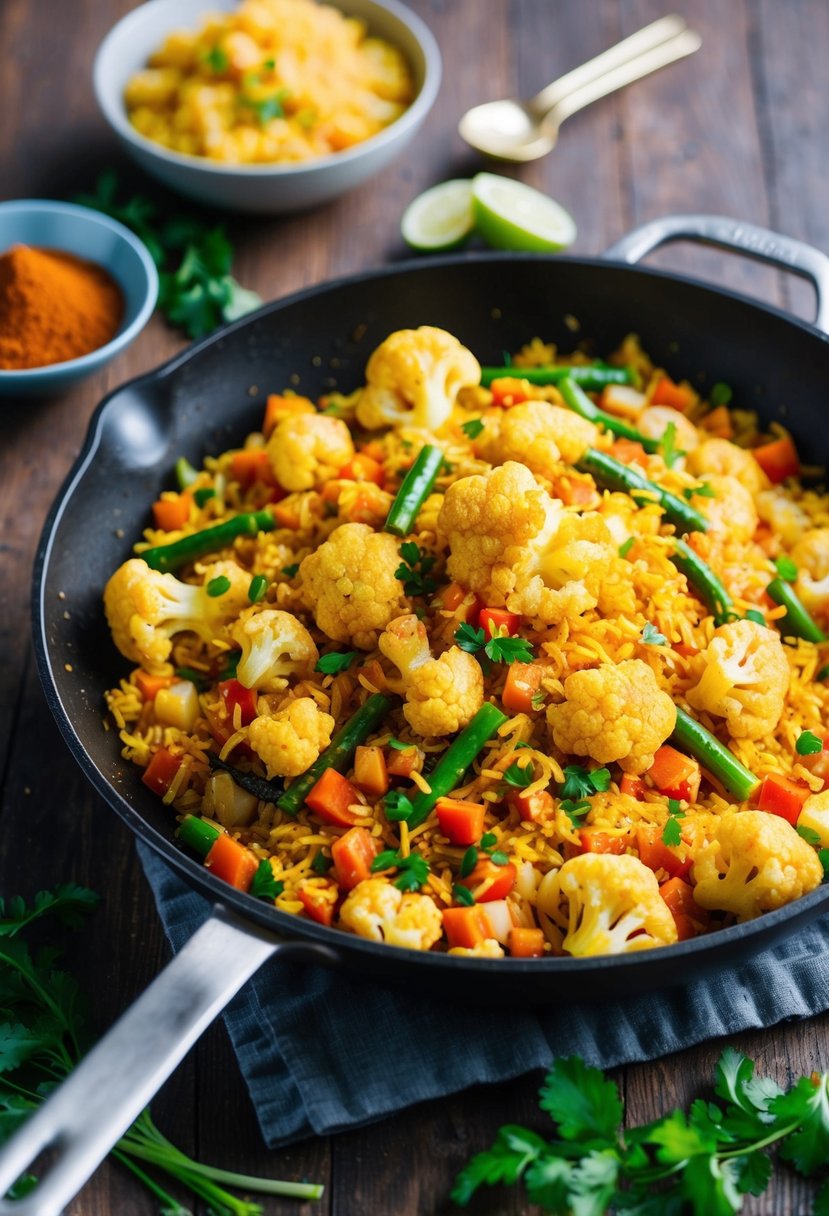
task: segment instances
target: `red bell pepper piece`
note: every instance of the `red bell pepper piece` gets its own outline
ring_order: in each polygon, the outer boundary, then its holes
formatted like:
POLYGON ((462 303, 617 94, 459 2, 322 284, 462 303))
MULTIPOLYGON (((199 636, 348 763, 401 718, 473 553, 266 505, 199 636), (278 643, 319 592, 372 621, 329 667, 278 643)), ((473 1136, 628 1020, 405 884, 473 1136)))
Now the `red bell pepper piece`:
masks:
POLYGON ((803 805, 812 792, 807 786, 781 774, 773 774, 763 779, 756 797, 757 808, 782 817, 794 826, 796 823, 803 805))
POLYGON ((184 758, 179 755, 174 755, 164 748, 160 748, 152 757, 149 763, 143 772, 141 778, 144 784, 161 798, 166 794, 184 758))
POLYGON ((257 708, 258 694, 256 690, 247 688, 234 678, 219 683, 218 690, 226 706, 231 725, 234 719, 234 712, 237 704, 240 708, 242 725, 249 725, 257 715, 257 708))
POLYGON ((488 858, 480 858, 469 875, 457 881, 471 890, 477 902, 481 903, 505 898, 511 891, 516 881, 516 867, 511 863, 501 866, 497 865, 488 858))
POLYGON ((486 608, 481 609, 478 618, 478 625, 483 629, 487 639, 501 634, 505 630, 507 636, 513 636, 517 634, 523 618, 518 614, 499 608, 486 608))

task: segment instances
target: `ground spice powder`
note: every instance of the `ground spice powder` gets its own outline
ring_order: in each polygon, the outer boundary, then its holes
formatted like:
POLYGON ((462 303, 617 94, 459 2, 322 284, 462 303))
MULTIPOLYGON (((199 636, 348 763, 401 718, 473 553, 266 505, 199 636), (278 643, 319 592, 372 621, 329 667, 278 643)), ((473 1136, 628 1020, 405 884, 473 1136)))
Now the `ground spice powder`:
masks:
POLYGON ((119 287, 109 274, 99 266, 66 253, 17 245, 0 255, 0 369, 35 368, 73 359, 91 352, 110 341, 118 331, 123 314, 123 298, 119 287))

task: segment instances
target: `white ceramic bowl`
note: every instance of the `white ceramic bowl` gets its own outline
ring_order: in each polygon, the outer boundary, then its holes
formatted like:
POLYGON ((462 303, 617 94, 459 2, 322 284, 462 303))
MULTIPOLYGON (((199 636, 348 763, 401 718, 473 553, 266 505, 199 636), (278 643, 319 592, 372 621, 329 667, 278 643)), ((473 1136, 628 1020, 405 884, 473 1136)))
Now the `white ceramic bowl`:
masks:
POLYGON ((95 93, 104 116, 134 160, 148 172, 179 193, 226 210, 272 214, 302 210, 336 198, 386 167, 403 150, 420 126, 434 102, 440 84, 441 58, 437 43, 425 23, 396 0, 334 0, 344 13, 365 20, 371 33, 397 46, 405 54, 414 76, 416 99, 400 118, 378 134, 346 151, 299 164, 224 165, 204 158, 180 154, 144 137, 129 123, 123 98, 126 83, 175 28, 196 28, 207 11, 230 11, 236 7, 236 0, 150 0, 125 16, 108 34, 97 51, 93 72, 95 93))

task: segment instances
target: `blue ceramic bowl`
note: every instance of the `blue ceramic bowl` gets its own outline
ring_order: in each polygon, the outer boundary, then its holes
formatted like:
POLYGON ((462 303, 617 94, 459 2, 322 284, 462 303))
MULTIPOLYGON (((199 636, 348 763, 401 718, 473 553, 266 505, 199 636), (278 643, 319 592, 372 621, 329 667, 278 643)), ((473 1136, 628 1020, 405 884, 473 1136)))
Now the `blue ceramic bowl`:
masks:
POLYGON ((17 243, 71 254, 98 264, 108 271, 121 288, 124 300, 124 314, 118 332, 110 342, 84 356, 39 368, 0 371, 0 397, 22 397, 57 394, 100 369, 131 343, 147 322, 155 306, 158 292, 158 277, 156 268, 145 246, 124 226, 99 212, 80 206, 48 200, 31 199, 0 203, 0 255, 17 243))

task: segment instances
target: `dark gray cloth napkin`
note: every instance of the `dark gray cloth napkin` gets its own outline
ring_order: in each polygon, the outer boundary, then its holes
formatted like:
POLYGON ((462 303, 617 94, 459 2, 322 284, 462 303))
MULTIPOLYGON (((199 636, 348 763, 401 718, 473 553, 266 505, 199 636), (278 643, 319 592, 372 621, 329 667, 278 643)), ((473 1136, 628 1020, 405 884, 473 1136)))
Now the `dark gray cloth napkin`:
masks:
MULTIPOLYGON (((554 1057, 576 1054, 602 1069, 634 1060, 653 1059, 710 1038, 817 1014, 829 1008, 829 918, 822 918, 739 967, 726 969, 693 985, 597 1005, 570 1005, 542 1010, 473 1008, 450 1005, 434 996, 387 988, 364 979, 274 960, 256 975, 225 1010, 225 1021, 268 1147, 369 1123, 421 1101, 462 1090, 476 1083, 503 1081, 549 1065, 554 1057)), ((153 851, 139 842, 139 854, 172 948, 179 949, 210 913, 209 903, 184 885, 153 851)))

